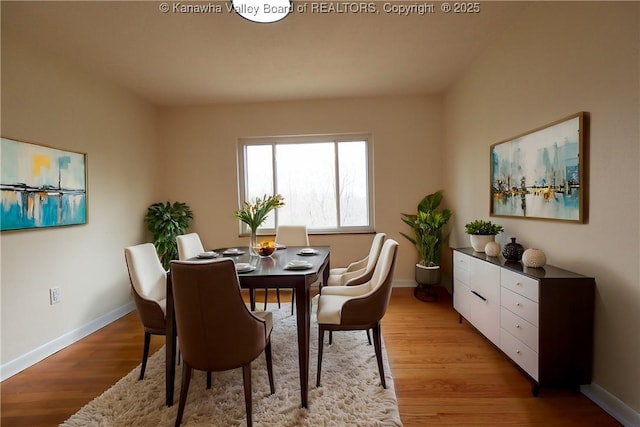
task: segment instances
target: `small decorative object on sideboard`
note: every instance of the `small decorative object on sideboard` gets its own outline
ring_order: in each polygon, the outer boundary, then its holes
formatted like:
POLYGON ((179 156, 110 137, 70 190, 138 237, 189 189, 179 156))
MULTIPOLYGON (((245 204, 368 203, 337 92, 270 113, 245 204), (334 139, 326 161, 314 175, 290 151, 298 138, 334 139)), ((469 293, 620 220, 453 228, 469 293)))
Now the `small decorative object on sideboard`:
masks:
POLYGON ((511 261, 520 261, 522 257, 524 250, 523 246, 516 242, 516 237, 511 237, 511 242, 506 244, 502 250, 502 254, 506 260, 511 261))
POLYGON ((466 234, 470 235, 470 242, 475 252, 484 252, 486 244, 495 240, 495 235, 496 235, 503 231, 503 227, 490 221, 475 220, 464 225, 466 234))
POLYGON ((484 250, 487 256, 491 257, 495 257, 499 255, 501 250, 501 246, 500 243, 493 241, 486 243, 484 250))
POLYGON ((545 253, 541 250, 536 248, 530 248, 526 249, 522 255, 522 262, 525 267, 532 267, 536 268, 544 266, 546 263, 546 257, 545 253))

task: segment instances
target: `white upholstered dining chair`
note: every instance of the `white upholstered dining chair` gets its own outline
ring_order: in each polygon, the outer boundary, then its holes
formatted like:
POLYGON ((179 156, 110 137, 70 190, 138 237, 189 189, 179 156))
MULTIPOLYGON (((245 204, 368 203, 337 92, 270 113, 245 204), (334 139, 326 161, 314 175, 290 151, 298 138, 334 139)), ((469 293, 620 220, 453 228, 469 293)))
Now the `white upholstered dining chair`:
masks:
POLYGON ((341 268, 333 268, 330 270, 329 277, 327 281, 327 286, 348 286, 360 284, 370 280, 378 260, 386 235, 385 233, 377 233, 374 237, 368 255, 363 259, 350 263, 347 267, 341 268))
POLYGON ((317 321, 319 330, 317 374, 316 386, 320 387, 321 367, 325 331, 364 330, 373 329, 374 346, 382 387, 386 388, 384 373, 382 354, 380 321, 386 313, 391 294, 398 249, 398 243, 392 239, 387 239, 383 246, 371 280, 363 284, 354 286, 343 286, 323 287, 318 300, 317 321))
POLYGON ((200 254, 204 252, 204 248, 201 241, 200 237, 196 232, 187 234, 176 236, 176 240, 179 258, 179 260, 184 260, 195 257, 200 254))
POLYGON ((159 260, 154 244, 146 243, 125 248, 125 258, 137 311, 144 328, 144 346, 141 370, 139 380, 143 380, 149 351, 151 335, 166 335, 166 286, 167 274, 159 260))
MULTIPOLYGON (((276 230, 275 241, 276 245, 293 246, 299 246, 304 247, 309 246, 309 242, 308 233, 306 225, 279 225, 276 230)), ((295 303, 295 290, 291 289, 292 297, 291 301, 292 305, 291 312, 293 315, 295 303)), ((280 307, 280 292, 279 288, 276 288, 278 307, 280 307)), ((264 306, 266 311, 267 304, 268 289, 265 289, 265 301, 264 306)))

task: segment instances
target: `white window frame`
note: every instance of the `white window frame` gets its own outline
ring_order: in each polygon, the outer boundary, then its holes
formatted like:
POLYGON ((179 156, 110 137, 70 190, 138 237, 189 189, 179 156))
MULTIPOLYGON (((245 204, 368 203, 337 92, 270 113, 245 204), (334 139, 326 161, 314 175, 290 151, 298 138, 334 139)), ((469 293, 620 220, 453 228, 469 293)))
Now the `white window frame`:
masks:
MULTIPOLYGON (((333 142, 337 154, 338 148, 338 143, 347 142, 365 141, 367 163, 367 185, 368 225, 362 226, 341 226, 326 228, 313 228, 309 227, 308 232, 315 234, 368 233, 375 231, 374 216, 374 185, 373 162, 373 138, 371 133, 355 133, 351 134, 329 134, 307 135, 294 135, 267 137, 255 137, 239 138, 237 145, 238 179, 238 187, 239 207, 246 199, 247 190, 245 170, 246 164, 245 155, 247 146, 264 145, 271 145, 275 154, 275 145, 290 144, 320 143, 333 142)), ((340 205, 339 158, 336 153, 335 164, 336 201, 338 224, 340 221, 340 205)), ((278 194, 275 158, 273 155, 273 182, 274 194, 278 194)), ((239 235, 249 235, 249 230, 247 225, 239 221, 239 235)), ((260 228, 259 234, 275 234, 275 228, 260 228)), ((278 208, 275 212, 275 224, 278 225, 278 208)))

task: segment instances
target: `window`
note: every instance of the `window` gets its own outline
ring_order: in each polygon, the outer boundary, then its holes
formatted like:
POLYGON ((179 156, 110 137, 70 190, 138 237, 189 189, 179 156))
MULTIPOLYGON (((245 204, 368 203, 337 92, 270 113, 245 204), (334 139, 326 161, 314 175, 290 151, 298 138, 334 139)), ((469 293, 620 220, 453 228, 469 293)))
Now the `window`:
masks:
MULTIPOLYGON (((261 231, 274 232, 277 224, 305 224, 310 231, 318 233, 373 231, 371 135, 346 135, 295 136, 260 138, 244 138, 239 140, 238 149, 240 201, 252 200, 258 197, 279 193, 284 197, 285 205, 270 214, 261 231)), ((242 224, 241 233, 248 233, 246 226, 242 224)))

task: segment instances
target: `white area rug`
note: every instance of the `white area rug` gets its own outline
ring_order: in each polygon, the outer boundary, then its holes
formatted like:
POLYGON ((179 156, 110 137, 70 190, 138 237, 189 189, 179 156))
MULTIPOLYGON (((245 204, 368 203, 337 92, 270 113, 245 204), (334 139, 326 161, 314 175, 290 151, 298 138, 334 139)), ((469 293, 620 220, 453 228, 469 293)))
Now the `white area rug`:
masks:
MULTIPOLYGON (((308 409, 301 408, 295 315, 291 315, 290 304, 283 304, 280 310, 275 303, 267 308, 274 313, 274 326, 272 334, 272 350, 276 393, 270 396, 264 353, 252 363, 253 409, 253 422, 255 426, 291 427, 300 426, 401 426, 392 377, 383 343, 383 350, 387 389, 381 387, 373 346, 368 345, 365 331, 341 332, 334 333, 332 346, 328 345, 328 332, 325 336, 321 387, 315 388, 317 361, 317 324, 315 318, 316 305, 314 300, 311 318, 311 335, 308 409)), ((138 426, 174 426, 180 390, 181 364, 176 369, 175 403, 171 408, 165 407, 165 378, 164 347, 149 358, 144 380, 138 382, 139 366, 108 390, 85 406, 61 425, 65 427, 110 426, 125 427, 138 426)), ((190 386, 182 426, 245 426, 246 422, 241 368, 229 371, 213 373, 212 389, 206 391, 205 372, 195 371, 190 386)))

